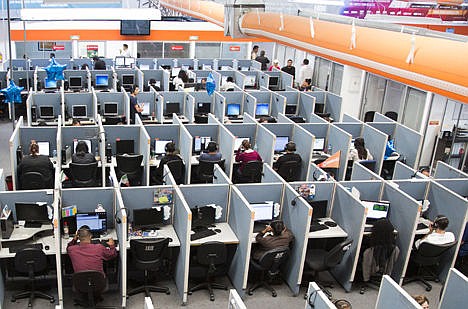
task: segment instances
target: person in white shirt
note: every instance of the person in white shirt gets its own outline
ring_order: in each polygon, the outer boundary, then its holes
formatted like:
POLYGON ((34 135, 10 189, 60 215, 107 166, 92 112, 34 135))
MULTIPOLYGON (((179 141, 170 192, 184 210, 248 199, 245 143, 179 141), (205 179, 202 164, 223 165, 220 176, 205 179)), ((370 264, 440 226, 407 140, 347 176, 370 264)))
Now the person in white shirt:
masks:
POLYGON ((348 156, 348 160, 357 161, 369 160, 373 160, 373 157, 369 150, 365 147, 365 143, 363 138, 356 138, 354 142, 354 148, 350 150, 348 156))
POLYGON ((230 75, 228 78, 227 76, 226 82, 221 86, 221 90, 223 91, 234 90, 236 85, 234 82, 233 78, 230 75))
POLYGON ((300 86, 306 79, 307 79, 311 80, 313 75, 313 68, 310 64, 309 66, 309 60, 304 58, 303 63, 299 71, 299 78, 296 80, 300 86))
POLYGON ((257 56, 259 47, 258 45, 254 45, 251 53, 251 60, 255 60, 258 55, 257 56))
POLYGON ((120 51, 120 56, 129 57, 131 57, 130 51, 128 49, 128 44, 123 44, 123 48, 120 51))
POLYGON ((429 229, 429 233, 414 243, 417 250, 421 244, 425 242, 437 245, 441 245, 450 243, 455 241, 455 237, 453 233, 445 231, 448 226, 449 222, 448 218, 442 215, 438 215, 430 226, 429 229))
POLYGON ((175 87, 176 91, 179 86, 183 88, 184 88, 186 82, 187 84, 188 80, 188 76, 185 70, 180 70, 177 77, 174 77, 172 82, 175 87))

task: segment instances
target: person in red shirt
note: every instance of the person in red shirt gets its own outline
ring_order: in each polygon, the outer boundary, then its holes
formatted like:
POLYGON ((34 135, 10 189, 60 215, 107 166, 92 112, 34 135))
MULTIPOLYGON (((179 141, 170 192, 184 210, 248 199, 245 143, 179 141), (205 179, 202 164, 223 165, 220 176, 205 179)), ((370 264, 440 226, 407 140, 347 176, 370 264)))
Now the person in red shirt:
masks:
POLYGON ((237 152, 235 159, 236 162, 240 162, 242 164, 241 165, 238 170, 239 174, 240 176, 241 174, 243 169, 247 162, 254 161, 262 161, 262 159, 258 153, 257 151, 253 150, 249 141, 247 140, 243 140, 243 141, 237 152))

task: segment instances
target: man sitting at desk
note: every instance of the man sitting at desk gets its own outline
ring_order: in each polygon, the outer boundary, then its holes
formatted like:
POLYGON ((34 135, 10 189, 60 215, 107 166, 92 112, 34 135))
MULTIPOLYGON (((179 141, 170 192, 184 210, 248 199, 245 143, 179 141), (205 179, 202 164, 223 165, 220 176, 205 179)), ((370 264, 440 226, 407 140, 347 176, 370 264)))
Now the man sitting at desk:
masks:
POLYGON ((94 65, 94 70, 105 70, 106 68, 106 63, 101 59, 97 56, 95 56, 93 57, 94 65))
POLYGON ((221 91, 225 91, 234 90, 236 85, 234 82, 233 78, 234 77, 228 76, 225 83, 221 86, 221 91))
POLYGON ((87 145, 85 141, 79 141, 76 147, 75 152, 72 156, 72 162, 75 163, 82 164, 86 164, 96 162, 95 156, 93 154, 89 153, 89 150, 87 145))
POLYGON ((157 184, 163 184, 164 167, 168 162, 173 161, 182 161, 182 158, 179 156, 174 143, 170 142, 166 144, 165 149, 166 153, 162 158, 160 162, 158 167, 155 172, 155 178, 153 178, 157 184))
POLYGON ((367 160, 373 160, 373 157, 368 149, 365 147, 365 143, 363 138, 356 138, 354 142, 354 149, 351 149, 348 155, 348 160, 356 161, 367 160))
POLYGON ((249 140, 245 139, 246 140, 243 140, 237 152, 235 159, 236 162, 241 162, 241 165, 238 170, 241 173, 243 169, 246 164, 247 163, 251 161, 262 161, 262 159, 258 153, 257 151, 252 149, 249 140))
POLYGON ((295 153, 296 149, 296 144, 291 141, 286 144, 285 149, 286 153, 279 157, 273 166, 276 171, 279 170, 284 163, 291 161, 297 162, 297 164, 300 164, 302 160, 300 155, 295 153))
POLYGON ((421 243, 426 242, 436 245, 441 245, 450 243, 455 241, 455 237, 453 233, 445 231, 448 226, 449 222, 448 218, 443 215, 439 215, 435 218, 434 222, 430 224, 428 233, 420 239, 415 242, 416 249, 418 249, 421 243))
POLYGON ((212 162, 220 161, 222 157, 222 154, 218 152, 218 148, 217 143, 212 141, 208 143, 207 148, 207 152, 202 153, 199 158, 199 160, 204 161, 214 161, 212 162))
POLYGON ((294 236, 291 231, 286 228, 282 220, 271 221, 270 225, 266 226, 264 230, 260 232, 256 235, 256 246, 255 250, 252 250, 252 258, 256 260, 260 259, 264 253, 270 250, 281 247, 288 247, 293 240, 294 240, 294 236))
POLYGON ((44 183, 44 188, 52 188, 53 186, 54 167, 52 163, 47 156, 39 154, 39 147, 37 143, 33 140, 30 145, 30 155, 23 157, 20 164, 19 163, 17 171, 18 175, 18 179, 20 180, 20 188, 24 183, 25 179, 22 179, 24 174, 30 172, 38 172, 42 175, 44 183))

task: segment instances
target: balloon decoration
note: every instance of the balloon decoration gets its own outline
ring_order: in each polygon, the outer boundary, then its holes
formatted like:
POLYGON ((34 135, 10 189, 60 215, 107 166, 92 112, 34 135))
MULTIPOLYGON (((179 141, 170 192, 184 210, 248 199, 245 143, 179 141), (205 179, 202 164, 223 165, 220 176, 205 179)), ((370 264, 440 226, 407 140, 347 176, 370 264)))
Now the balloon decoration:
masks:
POLYGON ((21 96, 21 91, 24 90, 24 87, 20 87, 16 86, 16 85, 12 79, 10 79, 10 82, 8 87, 0 90, 0 92, 4 94, 6 98, 4 102, 7 103, 22 103, 21 96))
POLYGON ((50 80, 64 80, 64 77, 63 72, 67 65, 61 65, 56 62, 54 57, 52 57, 49 66, 45 67, 44 69, 47 73, 47 79, 50 80))
POLYGON ((211 72, 210 72, 207 78, 206 84, 206 88, 207 92, 210 96, 212 95, 216 88, 216 86, 214 78, 211 72))

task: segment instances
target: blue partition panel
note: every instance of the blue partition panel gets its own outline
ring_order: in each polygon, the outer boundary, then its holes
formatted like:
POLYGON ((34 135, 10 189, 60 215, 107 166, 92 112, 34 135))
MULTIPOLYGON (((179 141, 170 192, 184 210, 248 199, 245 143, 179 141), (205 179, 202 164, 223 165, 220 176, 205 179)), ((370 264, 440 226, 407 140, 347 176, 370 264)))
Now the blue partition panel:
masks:
POLYGON ((384 122, 395 123, 395 121, 381 114, 382 113, 375 112, 373 122, 384 122))
POLYGON ((153 125, 145 126, 145 128, 144 128, 149 135, 151 140, 152 140, 151 147, 154 147, 154 140, 158 139, 159 140, 169 140, 173 141, 176 145, 176 149, 180 147, 179 138, 179 129, 180 129, 179 125, 173 124, 167 124, 162 126, 158 125, 153 125))
POLYGON ((468 301, 468 294, 465 292, 468 291, 468 278, 462 273, 455 268, 451 268, 441 297, 438 309, 454 309, 461 308, 465 307, 468 301))
POLYGON ((416 309, 421 307, 407 292, 388 276, 386 274, 382 279, 380 288, 375 308, 383 309, 404 308, 410 309, 412 308, 416 309))
POLYGON ((376 165, 375 172, 380 175, 382 167, 387 141, 388 138, 386 134, 381 132, 374 128, 366 124, 364 124, 362 136, 364 138, 366 147, 368 148, 372 155, 374 160, 376 161, 376 165))
POLYGON ((414 178, 419 179, 425 179, 428 177, 404 164, 399 161, 397 161, 395 165, 394 171, 393 175, 392 180, 406 179, 410 179, 414 178))
POLYGON ((139 139, 140 139, 138 153, 143 155, 143 180, 142 184, 145 185, 149 185, 150 169, 149 165, 150 157, 151 139, 149 135, 145 129, 144 126, 140 126, 139 139))
MULTIPOLYGON (((228 93, 223 93, 223 94, 222 96, 220 93, 216 92, 214 94, 214 107, 211 109, 216 118, 223 120, 224 118, 226 106, 226 98, 223 95, 226 95, 228 93)), ((240 103, 242 102, 238 102, 236 103, 240 103)))
POLYGON ((275 171, 273 169, 270 165, 266 164, 263 164, 263 175, 261 181, 263 183, 271 183, 282 182, 284 181, 282 177, 275 171))
POLYGON ((29 147, 32 139, 38 142, 44 142, 49 141, 49 156, 52 157, 53 155, 53 150, 57 149, 56 137, 58 128, 56 127, 21 127, 19 131, 20 140, 20 144, 22 147, 24 154, 29 154, 29 147))
POLYGON ((461 171, 442 161, 437 161, 436 170, 435 168, 434 177, 436 179, 441 179, 460 178, 468 178, 468 174, 465 173, 461 171))
POLYGON ((353 163, 351 178, 351 180, 382 180, 382 179, 379 174, 377 174, 373 172, 363 165, 357 161, 353 163))
POLYGON ((229 204, 229 192, 230 188, 229 185, 221 185, 209 184, 207 185, 191 185, 181 186, 180 189, 189 208, 202 207, 209 204, 215 204, 222 207, 222 211, 221 217, 216 222, 224 222, 228 221, 229 204))
MULTIPOLYGON (((279 112, 280 113, 284 114, 287 100, 287 98, 281 94, 276 92, 272 92, 271 95, 270 114, 270 115, 274 117, 278 117, 279 112)), ((297 105, 297 100, 296 103, 297 105)))
POLYGON ((344 180, 346 168, 347 167, 348 155, 351 139, 351 134, 347 133, 341 129, 331 124, 330 128, 327 143, 328 141, 328 147, 332 146, 331 147, 331 155, 337 152, 337 151, 341 151, 340 158, 338 174, 334 177, 338 180, 344 180))
POLYGON ((421 146, 423 141, 423 136, 418 132, 414 130, 402 125, 398 123, 395 130, 394 135, 394 146, 397 152, 402 156, 406 157, 406 164, 414 168, 417 168, 417 163, 419 159, 420 151, 421 146))
POLYGON ((243 113, 250 115, 251 117, 255 117, 255 113, 257 101, 256 97, 253 96, 249 93, 245 93, 243 100, 243 113))
POLYGON ((2 206, 8 205, 12 212, 13 218, 15 218, 15 222, 17 220, 16 213, 15 204, 16 202, 21 203, 28 203, 45 202, 49 205, 52 206, 53 201, 54 197, 51 190, 37 190, 33 191, 5 191, 0 194, 0 202, 2 206))
POLYGON ((361 123, 363 122, 359 120, 359 119, 349 115, 345 113, 344 113, 342 118, 342 122, 350 122, 357 123, 361 123))
POLYGON ((465 181, 467 180, 463 178, 461 179, 438 179, 437 181, 440 185, 444 186, 454 192, 464 197, 468 197, 468 181, 465 181))
POLYGON ((349 190, 351 190, 354 186, 359 192, 360 196, 360 200, 364 200, 375 201, 379 200, 381 195, 384 183, 383 181, 364 181, 360 180, 356 181, 352 180, 353 181, 346 181, 340 182, 341 185, 349 190))
POLYGON ((317 284, 316 282, 310 282, 309 285, 307 293, 306 309, 332 309, 336 308, 336 307, 320 288, 317 284))
POLYGON ((314 123, 313 118, 315 107, 316 102, 316 98, 309 93, 300 92, 299 97, 298 107, 297 111, 299 116, 301 116, 305 118, 307 123, 314 123))
POLYGON ((265 163, 272 165, 273 161, 274 146, 276 139, 275 135, 264 126, 259 125, 257 128, 257 134, 255 139, 256 143, 255 142, 254 149, 256 146, 258 152, 265 163))
POLYGON ((180 155, 184 161, 186 170, 185 175, 185 183, 189 183, 191 178, 191 162, 192 152, 193 138, 190 134, 185 126, 180 126, 179 133, 179 145, 180 155))
POLYGON ((105 131, 106 143, 110 143, 112 148, 113 154, 117 153, 116 152, 116 139, 125 140, 134 140, 134 148, 135 152, 139 151, 140 147, 140 129, 138 126, 128 125, 114 125, 112 126, 106 126, 105 131))

